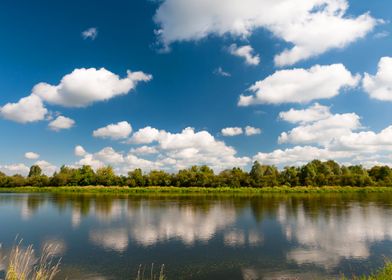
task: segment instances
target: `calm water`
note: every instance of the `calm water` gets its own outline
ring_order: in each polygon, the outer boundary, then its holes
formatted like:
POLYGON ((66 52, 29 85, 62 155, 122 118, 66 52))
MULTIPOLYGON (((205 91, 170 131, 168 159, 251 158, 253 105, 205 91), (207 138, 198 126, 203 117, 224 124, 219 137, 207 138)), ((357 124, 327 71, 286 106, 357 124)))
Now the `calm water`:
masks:
POLYGON ((209 196, 132 196, 74 195, 41 194, 0 194, 0 271, 4 270, 3 256, 7 255, 17 235, 23 238, 25 244, 33 244, 38 251, 47 243, 57 244, 56 254, 62 258, 62 271, 59 279, 134 279, 139 264, 165 264, 169 279, 332 279, 342 273, 347 275, 360 274, 381 266, 385 258, 392 258, 392 195, 381 194, 363 195, 272 195, 253 197, 209 196))

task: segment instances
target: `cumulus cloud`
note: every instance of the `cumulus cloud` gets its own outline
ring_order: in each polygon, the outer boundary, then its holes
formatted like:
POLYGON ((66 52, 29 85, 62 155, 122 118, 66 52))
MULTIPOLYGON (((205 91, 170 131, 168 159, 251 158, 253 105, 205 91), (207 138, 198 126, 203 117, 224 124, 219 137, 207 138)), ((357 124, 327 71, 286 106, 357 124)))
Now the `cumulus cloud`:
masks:
POLYGON ((28 174, 29 172, 29 167, 22 163, 17 163, 19 164, 12 164, 4 165, 0 165, 0 172, 2 172, 6 174, 7 175, 12 175, 19 174, 24 176, 28 174))
POLYGON ((243 134, 243 131, 241 127, 226 127, 228 128, 223 128, 221 131, 222 135, 225 136, 235 136, 243 134))
POLYGON ((96 170, 97 169, 102 167, 106 165, 101 161, 95 158, 93 154, 90 154, 88 153, 84 155, 82 159, 81 159, 75 164, 78 166, 88 165, 92 167, 92 168, 96 170))
POLYGON ((318 99, 328 99, 338 95, 343 88, 356 86, 361 77, 352 75, 342 64, 324 65, 318 65, 314 66, 309 69, 303 69, 301 68, 277 71, 263 80, 257 82, 248 89, 255 94, 249 96, 241 95, 238 104, 240 106, 247 106, 257 104, 270 104, 293 103, 306 103, 318 99))
POLYGON ((98 69, 94 68, 83 68, 79 69, 76 69, 71 73, 64 76, 58 85, 52 85, 45 83, 38 83, 33 89, 33 94, 39 96, 45 101, 51 104, 59 105, 67 107, 85 107, 95 102, 108 100, 119 95, 124 95, 136 87, 139 82, 146 82, 152 79, 151 75, 140 72, 135 72, 127 71, 127 77, 121 78, 117 75, 103 68, 98 69))
POLYGON ((141 168, 145 170, 159 169, 176 170, 189 167, 193 165, 208 165, 216 170, 220 170, 235 166, 244 166, 248 164, 250 160, 248 157, 238 157, 236 150, 232 147, 228 146, 222 141, 217 141, 208 131, 202 131, 196 132, 193 128, 187 127, 179 133, 172 133, 150 127, 146 127, 137 131, 130 139, 130 143, 135 144, 149 144, 154 143, 154 147, 145 145, 137 148, 133 148, 127 153, 116 151, 112 147, 107 147, 97 153, 84 155, 77 165, 88 164, 92 163, 97 167, 107 164, 113 165, 121 174, 125 173, 134 168, 141 168), (148 155, 153 158, 147 160, 136 155, 148 155))
POLYGON ((281 112, 279 115, 280 119, 292 123, 299 123, 303 124, 311 122, 313 122, 321 120, 326 119, 332 115, 329 107, 318 104, 320 103, 316 103, 310 107, 306 109, 297 110, 295 109, 290 109, 289 111, 285 112, 281 112))
POLYGON ((88 39, 95 40, 98 34, 98 29, 94 27, 90 27, 92 28, 89 28, 83 31, 82 34, 83 39, 88 39))
POLYGON ((286 49, 275 57, 275 63, 280 66, 290 65, 302 60, 319 55, 331 49, 343 48, 363 37, 372 30, 378 21, 366 13, 356 17, 347 14, 349 5, 347 0, 283 0, 279 1, 259 0, 228 0, 224 2, 205 0, 164 0, 156 12, 154 19, 160 28, 157 33, 161 41, 166 47, 176 41, 195 41, 205 38, 210 35, 222 36, 228 34, 242 38, 250 36, 257 28, 264 28, 270 31, 277 37, 294 46, 286 49))
POLYGON ((253 66, 259 65, 260 61, 260 57, 259 55, 254 53, 254 50, 250 45, 238 46, 236 44, 232 44, 228 49, 230 54, 240 57, 244 59, 246 64, 249 65, 255 65, 253 66))
POLYGON ((41 156, 37 153, 31 152, 26 152, 24 156, 26 159, 30 159, 35 160, 33 159, 37 159, 41 156))
POLYGON ((246 126, 245 129, 245 135, 247 136, 251 136, 261 134, 261 130, 260 128, 256 128, 251 126, 246 126))
POLYGON ((231 127, 223 128, 221 131, 221 135, 229 137, 236 136, 244 134, 247 136, 251 136, 261 134, 261 129, 250 126, 246 126, 244 129, 240 127, 231 127))
POLYGON ((382 130, 378 133, 371 131, 364 131, 342 135, 341 137, 337 138, 329 145, 331 149, 338 150, 355 151, 358 155, 362 153, 368 153, 370 154, 378 152, 392 152, 392 126, 388 126, 388 127, 382 130))
POLYGON ((284 150, 280 149, 275 150, 270 153, 257 153, 253 158, 253 160, 256 160, 264 164, 283 165, 299 165, 304 164, 310 161, 315 159, 324 160, 336 160, 349 157, 352 155, 350 153, 342 152, 332 152, 328 149, 315 147, 311 146, 295 146, 297 147, 289 148, 284 150))
POLYGON ((49 128, 54 131, 58 131, 66 129, 69 129, 73 127, 75 123, 75 121, 70 118, 62 116, 58 116, 55 120, 51 121, 48 125, 49 128))
MULTIPOLYGON (((29 167, 22 163, 15 163, 17 164, 0 165, 0 172, 4 172, 6 174, 11 176, 12 175, 18 174, 20 175, 27 176, 29 172, 30 168, 29 167)), ((37 165, 41 167, 43 173, 49 176, 51 176, 58 168, 54 165, 48 162, 43 160, 39 160, 39 161, 34 162, 34 165, 37 165)))
POLYGON ((83 147, 79 145, 75 147, 74 150, 74 154, 79 157, 81 157, 87 154, 87 153, 83 147))
POLYGON ((353 113, 348 113, 344 114, 340 114, 330 115, 328 118, 309 123, 305 123, 298 126, 288 132, 284 132, 280 135, 278 139, 279 143, 306 144, 313 144, 326 145, 332 141, 341 137, 345 135, 349 135, 355 130, 361 128, 360 118, 357 114, 353 113))
POLYGON ((22 98, 16 103, 8 103, 2 107, 0 107, 0 116, 6 119, 17 122, 22 123, 26 123, 39 121, 44 120, 48 112, 49 111, 45 108, 41 98, 33 94, 26 97, 22 98))
POLYGON ((49 176, 53 175, 54 172, 58 169, 57 166, 54 165, 44 160, 41 160, 36 162, 33 164, 40 166, 42 170, 43 173, 49 176))
POLYGON ((147 126, 147 127, 140 129, 132 135, 132 136, 129 142, 131 143, 138 144, 149 144, 159 139, 160 135, 164 133, 164 131, 159 131, 158 129, 147 126))
POLYGON ((118 164, 124 162, 124 160, 123 155, 117 152, 111 147, 105 147, 94 155, 94 157, 98 160, 103 162, 107 164, 118 164))
POLYGON ((275 164, 282 166, 289 164, 300 165, 314 159, 326 160, 330 159, 339 161, 345 165, 358 164, 362 164, 368 167, 376 165, 389 165, 391 157, 389 156, 392 151, 392 126, 389 126, 379 132, 367 130, 361 125, 359 116, 354 113, 332 114, 330 108, 316 103, 308 108, 299 110, 293 109, 279 114, 281 119, 297 125, 289 131, 281 133, 278 139, 279 144, 284 144, 305 145, 303 146, 295 146, 284 150, 280 149, 275 150, 269 153, 259 153, 252 159, 261 161, 267 164, 275 164), (316 146, 310 146, 311 143, 316 146))
POLYGON ((364 90, 368 93, 371 98, 383 101, 392 101, 392 57, 382 57, 379 62, 378 66, 378 70, 375 76, 367 73, 366 72, 363 81, 363 86, 364 90))
POLYGON ((115 140, 127 138, 131 133, 132 132, 132 128, 130 124, 126 121, 122 121, 115 124, 111 124, 105 127, 100 128, 92 132, 94 137, 103 138, 108 138, 115 139, 115 140))
POLYGON ((154 154, 158 153, 158 151, 155 147, 147 146, 145 145, 140 147, 131 149, 130 153, 141 154, 154 154))

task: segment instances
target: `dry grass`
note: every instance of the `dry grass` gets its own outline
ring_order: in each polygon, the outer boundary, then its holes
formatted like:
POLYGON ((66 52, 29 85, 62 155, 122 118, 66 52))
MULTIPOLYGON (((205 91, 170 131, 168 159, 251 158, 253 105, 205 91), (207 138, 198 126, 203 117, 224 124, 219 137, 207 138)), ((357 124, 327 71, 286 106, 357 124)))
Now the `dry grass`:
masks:
POLYGON ((35 257, 35 252, 32 245, 30 245, 26 248, 22 248, 22 243, 21 241, 14 245, 11 251, 6 270, 6 275, 5 280, 52 280, 57 275, 60 270, 59 267, 61 261, 54 262, 52 251, 56 248, 53 248, 53 245, 46 245, 43 249, 40 257, 38 258, 35 257))
POLYGON ((159 272, 159 274, 156 274, 154 270, 154 264, 152 264, 151 267, 150 271, 146 271, 146 266, 139 265, 138 273, 136 279, 137 280, 166 280, 166 278, 164 274, 164 265, 161 266, 159 272), (147 273, 147 277, 146 275, 147 273))

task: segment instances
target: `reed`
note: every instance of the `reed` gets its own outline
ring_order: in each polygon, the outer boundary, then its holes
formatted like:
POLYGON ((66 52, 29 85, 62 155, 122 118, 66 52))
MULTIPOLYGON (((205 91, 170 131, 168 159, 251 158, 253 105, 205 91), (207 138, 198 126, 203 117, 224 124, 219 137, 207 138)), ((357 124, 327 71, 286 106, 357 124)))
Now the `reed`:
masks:
POLYGON ((137 275, 136 280, 167 280, 164 273, 164 265, 161 265, 161 266, 158 273, 155 273, 155 271, 154 264, 152 264, 150 269, 148 270, 150 271, 146 271, 146 266, 140 265, 139 266, 137 275))
POLYGON ((30 245, 26 248, 22 248, 22 240, 12 247, 6 270, 5 280, 52 280, 59 273, 60 269, 60 261, 55 262, 53 258, 53 245, 46 245, 43 249, 40 257, 36 259, 34 249, 32 245, 30 245))

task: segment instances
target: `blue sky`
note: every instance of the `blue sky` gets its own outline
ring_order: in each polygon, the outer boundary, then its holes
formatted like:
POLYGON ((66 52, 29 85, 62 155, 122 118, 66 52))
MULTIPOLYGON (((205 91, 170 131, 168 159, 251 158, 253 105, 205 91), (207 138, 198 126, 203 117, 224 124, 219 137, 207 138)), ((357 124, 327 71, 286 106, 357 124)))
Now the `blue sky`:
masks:
POLYGON ((248 168, 253 160, 280 166, 300 164, 314 158, 333 159, 346 164, 387 164, 391 163, 392 137, 391 118, 392 76, 390 11, 392 4, 386 1, 304 0, 283 0, 280 6, 264 1, 199 1, 193 0, 131 1, 72 1, 2 1, 0 5, 0 125, 3 135, 0 139, 0 170, 9 173, 25 173, 30 164, 39 163, 49 174, 63 164, 73 165, 92 164, 95 168, 111 163, 121 174, 140 165, 145 170, 158 168, 174 170, 196 164, 207 164, 219 170, 233 166, 248 168), (32 96, 35 103, 22 106, 19 99, 32 96), (238 104, 241 96, 253 96, 249 104, 238 104), (67 74, 72 77, 62 87, 55 88, 67 74), (46 87, 32 91, 35 85, 46 82, 46 87), (127 70, 140 72, 138 77, 127 75, 127 70), (93 132, 112 124, 94 136, 93 132), (252 127, 252 133, 245 133, 245 127, 252 127), (92 30, 86 38, 82 32, 92 30), (287 56, 277 58, 286 50, 287 56), (103 76, 111 80, 102 83, 103 76), (249 89, 258 82, 253 91, 249 89))

